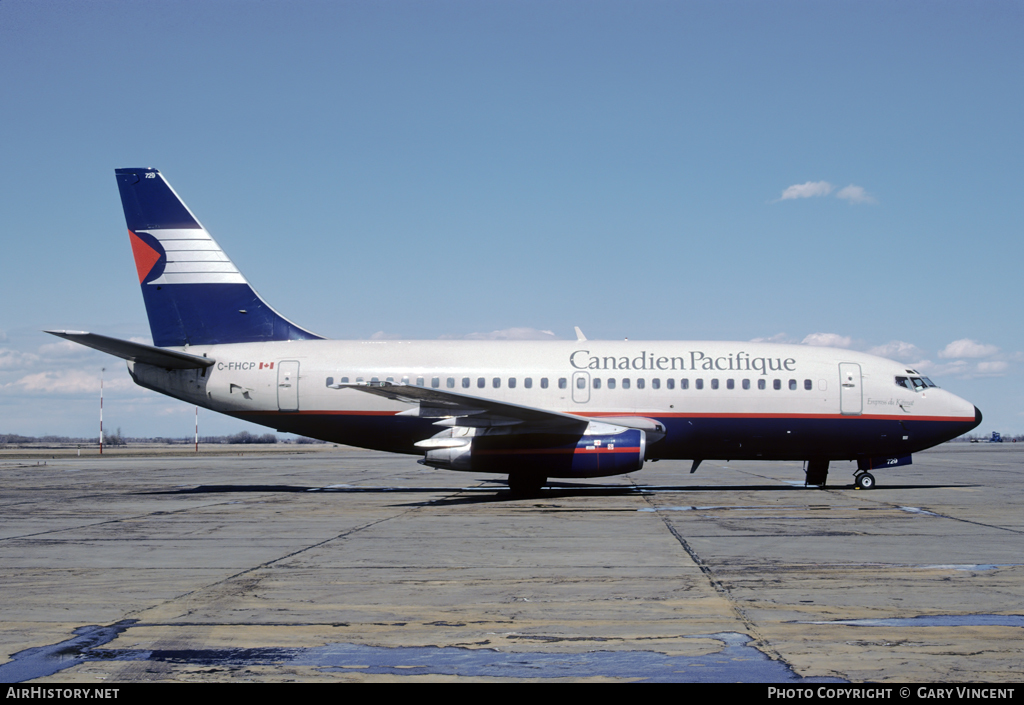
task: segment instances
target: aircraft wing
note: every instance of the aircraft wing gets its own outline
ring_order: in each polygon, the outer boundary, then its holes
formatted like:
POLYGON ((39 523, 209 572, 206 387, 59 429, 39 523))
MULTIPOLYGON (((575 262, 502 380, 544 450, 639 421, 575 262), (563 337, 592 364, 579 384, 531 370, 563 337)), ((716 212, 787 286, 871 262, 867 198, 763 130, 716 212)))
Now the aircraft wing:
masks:
POLYGON ((570 414, 492 400, 454 392, 416 386, 380 382, 357 384, 333 384, 332 389, 351 389, 419 406, 399 414, 442 419, 436 425, 477 427, 506 426, 522 424, 545 427, 551 430, 582 433, 589 423, 588 419, 570 414))
POLYGON ((77 331, 57 331, 51 330, 45 332, 124 359, 167 369, 200 369, 216 364, 214 359, 118 339, 97 334, 77 331))

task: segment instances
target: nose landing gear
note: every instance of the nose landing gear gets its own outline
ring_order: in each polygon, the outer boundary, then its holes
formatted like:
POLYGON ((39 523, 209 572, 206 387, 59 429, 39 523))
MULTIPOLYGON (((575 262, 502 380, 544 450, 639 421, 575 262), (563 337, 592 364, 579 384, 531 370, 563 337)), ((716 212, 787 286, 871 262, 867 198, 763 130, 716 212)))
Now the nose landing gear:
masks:
POLYGON ((875 478, 869 472, 860 472, 856 474, 854 481, 854 487, 857 489, 873 489, 875 486, 875 478))

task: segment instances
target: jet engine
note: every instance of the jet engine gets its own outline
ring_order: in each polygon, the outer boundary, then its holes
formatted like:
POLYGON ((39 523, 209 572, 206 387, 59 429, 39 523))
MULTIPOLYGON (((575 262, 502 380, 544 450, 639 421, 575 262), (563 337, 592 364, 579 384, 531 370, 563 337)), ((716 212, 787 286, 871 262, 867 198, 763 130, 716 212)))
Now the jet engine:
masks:
POLYGON ((514 474, 526 471, 549 477, 570 477, 581 478, 617 475, 639 470, 643 466, 647 440, 645 431, 592 421, 583 434, 520 430, 513 432, 506 428, 478 428, 454 427, 416 445, 425 449, 425 456, 421 463, 434 467, 453 470, 514 474))

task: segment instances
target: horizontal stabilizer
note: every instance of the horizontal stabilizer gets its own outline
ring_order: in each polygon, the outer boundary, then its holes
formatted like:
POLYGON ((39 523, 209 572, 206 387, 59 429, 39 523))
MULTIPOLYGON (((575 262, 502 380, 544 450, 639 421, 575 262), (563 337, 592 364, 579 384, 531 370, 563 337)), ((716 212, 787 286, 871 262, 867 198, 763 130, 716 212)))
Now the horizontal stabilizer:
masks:
POLYGON ((215 359, 160 348, 92 333, 75 331, 51 331, 45 332, 71 341, 127 360, 169 369, 199 369, 211 366, 215 363, 215 359))

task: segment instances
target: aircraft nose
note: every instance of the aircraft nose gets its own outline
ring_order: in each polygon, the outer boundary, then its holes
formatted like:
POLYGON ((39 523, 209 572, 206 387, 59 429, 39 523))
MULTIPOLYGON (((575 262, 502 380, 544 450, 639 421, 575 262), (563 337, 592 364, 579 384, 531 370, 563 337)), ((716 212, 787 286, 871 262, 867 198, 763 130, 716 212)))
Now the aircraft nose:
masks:
POLYGON ((983 417, 982 413, 976 405, 974 408, 975 412, 975 428, 981 424, 983 417))

